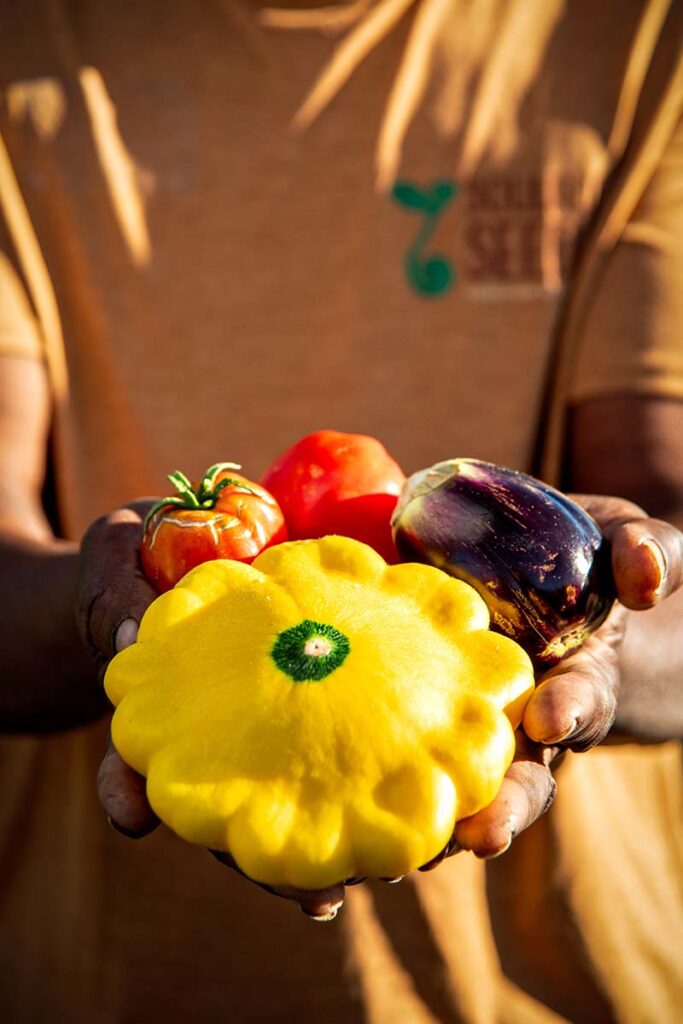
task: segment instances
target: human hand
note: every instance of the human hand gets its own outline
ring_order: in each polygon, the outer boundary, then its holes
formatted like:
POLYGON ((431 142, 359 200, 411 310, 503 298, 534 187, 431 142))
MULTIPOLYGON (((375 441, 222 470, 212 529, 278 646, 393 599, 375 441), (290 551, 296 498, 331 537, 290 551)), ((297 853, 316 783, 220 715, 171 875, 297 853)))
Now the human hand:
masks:
POLYGON ((556 790, 550 767, 565 750, 584 751, 604 740, 615 719, 620 685, 619 656, 630 611, 650 609, 678 588, 683 580, 683 535, 673 525, 648 517, 640 507, 621 498, 586 495, 569 495, 596 520, 612 546, 612 566, 618 599, 605 622, 581 648, 538 678, 537 686, 527 705, 517 737, 517 753, 496 799, 485 809, 458 823, 449 846, 424 868, 433 868, 444 858, 464 848, 481 857, 493 857, 505 852, 516 835, 528 827, 550 807, 556 790))
MULTIPOLYGON (((459 849, 467 849, 482 857, 496 856, 508 848, 513 838, 549 808, 556 790, 550 767, 563 749, 584 750, 602 740, 613 723, 619 684, 618 655, 628 609, 650 608, 680 584, 683 560, 683 536, 668 524, 647 518, 641 509, 620 499, 574 496, 600 523, 613 548, 613 567, 619 600, 603 625, 581 649, 541 677, 526 710, 523 725, 517 735, 517 753, 496 799, 487 808, 459 822, 447 847, 421 870, 428 870, 459 849)), ((91 624, 82 631, 104 668, 113 654, 134 641, 141 613, 156 596, 140 571, 137 558, 146 503, 113 513, 94 525, 84 539, 81 620, 91 624)), ((100 799, 114 826, 129 836, 140 837, 159 824, 145 796, 145 780, 126 765, 110 745, 99 774, 100 799)), ((343 881, 325 890, 309 891, 263 885, 264 890, 296 901, 311 917, 331 919, 345 898, 343 881)), ((218 860, 240 871, 230 854, 212 850, 218 860)))
MULTIPOLYGON (((101 682, 110 659, 119 651, 135 642, 142 614, 157 596, 141 569, 140 554, 144 518, 155 499, 139 500, 100 518, 85 532, 81 545, 76 615, 80 636, 92 655, 101 682)), ((110 741, 99 770, 97 783, 99 799, 113 827, 130 838, 143 838, 160 824, 146 797, 146 780, 123 761, 110 741)), ((311 891, 285 887, 259 886, 268 892, 298 902, 305 913, 317 919, 331 919, 343 901, 344 887, 342 882, 327 889, 311 891)), ((243 874, 229 854, 211 851, 218 860, 243 874)))

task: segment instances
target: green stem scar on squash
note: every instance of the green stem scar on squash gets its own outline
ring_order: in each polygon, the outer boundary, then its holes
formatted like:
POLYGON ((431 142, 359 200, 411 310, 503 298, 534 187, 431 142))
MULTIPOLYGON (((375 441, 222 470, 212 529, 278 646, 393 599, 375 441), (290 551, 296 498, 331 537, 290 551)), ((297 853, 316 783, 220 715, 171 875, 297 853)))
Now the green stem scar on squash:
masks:
POLYGON ((320 681, 333 672, 344 662, 350 651, 350 642, 346 635, 331 625, 306 619, 295 626, 282 631, 278 635, 270 653, 273 660, 279 669, 295 682, 320 681))

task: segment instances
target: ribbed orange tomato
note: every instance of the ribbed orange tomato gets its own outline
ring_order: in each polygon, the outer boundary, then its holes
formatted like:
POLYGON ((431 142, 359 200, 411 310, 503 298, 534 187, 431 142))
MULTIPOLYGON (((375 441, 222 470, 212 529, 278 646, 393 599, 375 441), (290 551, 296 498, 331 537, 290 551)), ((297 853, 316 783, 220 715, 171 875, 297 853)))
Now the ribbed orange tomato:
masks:
POLYGON ((145 520, 141 550, 142 565, 146 576, 159 593, 169 590, 188 572, 198 564, 215 559, 224 558, 250 563, 265 548, 288 539, 283 514, 276 500, 265 488, 236 472, 240 467, 233 463, 217 463, 208 469, 199 483, 194 486, 182 472, 176 471, 168 476, 179 494, 159 500, 150 510, 145 520))

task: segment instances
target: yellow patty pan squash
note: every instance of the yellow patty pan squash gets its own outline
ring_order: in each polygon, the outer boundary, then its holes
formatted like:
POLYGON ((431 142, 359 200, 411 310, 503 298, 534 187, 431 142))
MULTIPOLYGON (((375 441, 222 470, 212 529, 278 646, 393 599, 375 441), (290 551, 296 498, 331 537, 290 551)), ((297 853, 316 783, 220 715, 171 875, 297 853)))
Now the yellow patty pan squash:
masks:
POLYGON ((257 881, 318 889, 351 876, 393 876, 406 873, 433 858, 447 843, 456 821, 487 805, 495 796, 513 756, 513 733, 534 683, 529 657, 514 641, 489 631, 488 609, 472 587, 422 563, 389 566, 370 547, 351 539, 329 535, 319 540, 288 542, 266 550, 250 565, 219 559, 198 566, 150 606, 142 619, 137 642, 114 657, 105 677, 106 692, 117 707, 111 724, 114 744, 125 761, 147 778, 147 795, 157 815, 185 840, 231 853, 242 870, 257 881))

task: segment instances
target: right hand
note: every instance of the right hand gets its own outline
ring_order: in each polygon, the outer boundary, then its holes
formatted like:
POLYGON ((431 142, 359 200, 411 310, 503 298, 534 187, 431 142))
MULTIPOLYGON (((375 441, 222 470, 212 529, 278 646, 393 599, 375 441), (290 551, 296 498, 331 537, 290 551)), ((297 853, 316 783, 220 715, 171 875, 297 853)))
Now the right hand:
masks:
MULTIPOLYGON (((76 615, 81 639, 91 653, 101 682, 110 660, 119 651, 135 642, 142 615, 157 595, 145 577, 141 567, 140 554, 144 517, 156 499, 142 499, 99 518, 86 530, 81 546, 76 615)), ((121 833, 131 838, 141 838, 155 829, 160 822, 147 800, 145 779, 122 761, 110 740, 98 774, 98 793, 100 801, 112 825, 121 833)), ((340 883, 323 890, 306 890, 255 883, 268 892, 298 902, 305 913, 316 919, 328 920, 335 916, 344 899, 344 884, 340 883)), ((243 874, 229 853, 211 851, 220 862, 243 874)))

